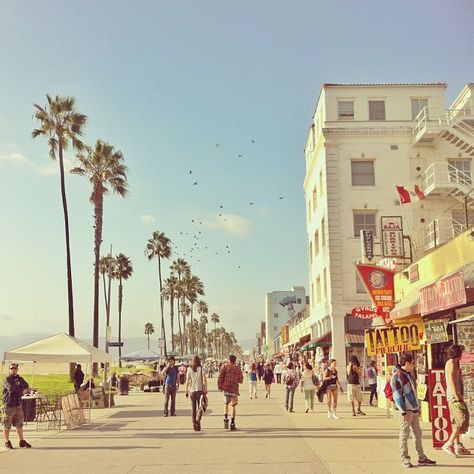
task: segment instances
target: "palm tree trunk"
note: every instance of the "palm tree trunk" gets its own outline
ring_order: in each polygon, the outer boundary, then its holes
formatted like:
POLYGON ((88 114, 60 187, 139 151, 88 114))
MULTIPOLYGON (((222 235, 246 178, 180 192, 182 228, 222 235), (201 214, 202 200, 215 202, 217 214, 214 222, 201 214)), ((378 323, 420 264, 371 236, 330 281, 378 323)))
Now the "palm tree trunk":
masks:
POLYGON ((119 367, 122 367, 121 360, 122 351, 121 342, 121 337, 122 309, 123 289, 122 280, 120 277, 119 284, 118 305, 118 331, 119 353, 119 367))
POLYGON ((166 355, 167 353, 166 341, 165 326, 164 315, 162 287, 161 261, 161 259, 159 255, 158 256, 158 264, 159 280, 160 296, 160 300, 161 322, 161 337, 163 341, 162 355, 166 355))
POLYGON ((150 335, 151 334, 147 333, 147 337, 148 341, 147 340, 148 345, 147 343, 148 347, 148 350, 150 350, 150 335))
POLYGON ((170 292, 170 317, 171 337, 171 346, 173 353, 174 351, 174 295, 172 289, 170 292))
POLYGON ((190 323, 191 328, 190 335, 190 350, 191 354, 194 354, 194 337, 193 318, 193 302, 190 301, 191 308, 190 315, 191 320, 190 323))
MULTIPOLYGON (((102 238, 103 214, 103 190, 101 184, 94 187, 92 199, 94 203, 95 221, 95 228, 94 251, 95 256, 94 271, 94 286, 93 309, 93 346, 97 348, 99 347, 99 277, 100 255, 100 249, 102 238)), ((94 363, 93 374, 96 376, 98 372, 98 365, 94 363)))

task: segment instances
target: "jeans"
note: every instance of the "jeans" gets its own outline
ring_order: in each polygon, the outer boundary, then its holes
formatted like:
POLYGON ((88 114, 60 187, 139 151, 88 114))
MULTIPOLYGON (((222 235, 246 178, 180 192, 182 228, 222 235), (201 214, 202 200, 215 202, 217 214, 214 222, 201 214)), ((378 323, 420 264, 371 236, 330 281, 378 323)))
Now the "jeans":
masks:
POLYGON ((249 381, 249 391, 250 397, 257 397, 257 381, 249 381))
POLYGON ((201 391, 197 391, 195 392, 191 392, 190 395, 192 406, 192 421, 195 422, 198 418, 199 422, 203 413, 199 410, 199 415, 197 415, 199 405, 200 401, 200 398, 203 392, 201 391))
POLYGON ((370 395, 369 404, 371 405, 374 398, 374 396, 376 400, 378 400, 377 389, 377 385, 375 382, 374 384, 370 384, 370 395))
POLYGON ((408 452, 408 438, 411 430, 415 440, 415 447, 418 454, 418 457, 423 459, 425 457, 422 445, 422 432, 419 420, 419 413, 414 413, 407 410, 406 421, 399 410, 398 416, 400 427, 399 443, 402 459, 410 459, 408 452))
POLYGON ((314 405, 315 389, 311 389, 309 390, 304 390, 305 406, 306 409, 310 409, 312 410, 314 409, 314 405))
POLYGON ((276 375, 277 383, 280 384, 281 382, 281 373, 277 373, 276 375))
POLYGON ((173 416, 175 415, 175 405, 177 388, 176 385, 165 385, 165 399, 164 412, 167 416, 168 412, 168 408, 170 399, 171 398, 170 414, 173 416))
POLYGON ((285 409, 291 411, 293 410, 293 404, 295 391, 296 387, 292 387, 286 386, 286 394, 285 405, 285 409))

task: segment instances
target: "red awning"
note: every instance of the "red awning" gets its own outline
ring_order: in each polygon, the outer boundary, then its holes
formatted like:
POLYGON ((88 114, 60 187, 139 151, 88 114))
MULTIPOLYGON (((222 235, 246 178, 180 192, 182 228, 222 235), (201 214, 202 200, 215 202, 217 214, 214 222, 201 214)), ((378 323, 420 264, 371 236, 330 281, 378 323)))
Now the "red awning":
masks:
POLYGON ((311 334, 309 334, 299 339, 299 341, 300 345, 307 344, 305 343, 309 342, 311 338, 311 334))

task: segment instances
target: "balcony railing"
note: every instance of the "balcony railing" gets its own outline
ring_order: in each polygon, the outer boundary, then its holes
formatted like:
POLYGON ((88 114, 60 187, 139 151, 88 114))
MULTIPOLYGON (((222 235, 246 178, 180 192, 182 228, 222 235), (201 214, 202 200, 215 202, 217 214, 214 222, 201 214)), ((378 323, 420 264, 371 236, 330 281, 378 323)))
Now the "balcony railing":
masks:
POLYGON ((436 189, 441 189, 448 190, 453 188, 457 188, 468 193, 472 184, 472 171, 464 170, 459 169, 451 163, 447 162, 436 162, 429 165, 420 177, 420 182, 421 188, 426 195, 428 195, 436 189))

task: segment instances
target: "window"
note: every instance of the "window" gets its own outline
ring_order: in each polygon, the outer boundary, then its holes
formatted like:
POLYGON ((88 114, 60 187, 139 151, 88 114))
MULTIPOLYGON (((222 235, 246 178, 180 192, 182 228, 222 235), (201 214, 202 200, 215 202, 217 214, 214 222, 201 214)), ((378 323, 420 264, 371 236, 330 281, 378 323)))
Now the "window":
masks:
POLYGON ((313 246, 312 242, 310 242, 309 247, 309 259, 311 265, 313 262, 313 246))
POLYGON ((313 196, 313 201, 312 206, 313 204, 313 210, 315 210, 317 209, 318 201, 317 190, 316 186, 314 186, 313 191, 312 198, 313 196))
POLYGON ((362 281, 357 272, 356 273, 356 293, 359 294, 365 294, 366 292, 365 288, 362 281))
POLYGON ((321 300, 321 278, 319 277, 317 277, 316 282, 316 303, 319 303, 321 300))
POLYGON ((278 318, 279 314, 278 313, 274 313, 274 318, 278 318))
POLYGON ((374 238, 377 236, 376 229, 376 211, 353 211, 354 237, 359 238, 360 236, 360 230, 369 230, 373 231, 374 238))
POLYGON ((374 161, 354 161, 354 159, 351 163, 351 168, 352 186, 375 186, 374 167, 374 161))
POLYGON ((319 253, 319 232, 317 229, 314 235, 314 256, 316 257, 319 253))
POLYGON ((354 105, 353 101, 339 101, 338 104, 338 119, 341 120, 354 120, 354 105))
POLYGON ((412 116, 412 120, 414 120, 419 113, 423 108, 428 106, 428 99, 411 99, 412 116))
POLYGON ((450 181, 458 182, 462 184, 468 185, 472 185, 471 160, 448 160, 448 167, 449 171, 450 181))
POLYGON ((297 304, 301 304, 301 300, 302 302, 301 298, 297 298, 297 304))
POLYGON ((385 101, 375 100, 369 100, 369 120, 380 121, 386 120, 385 119, 385 101))

